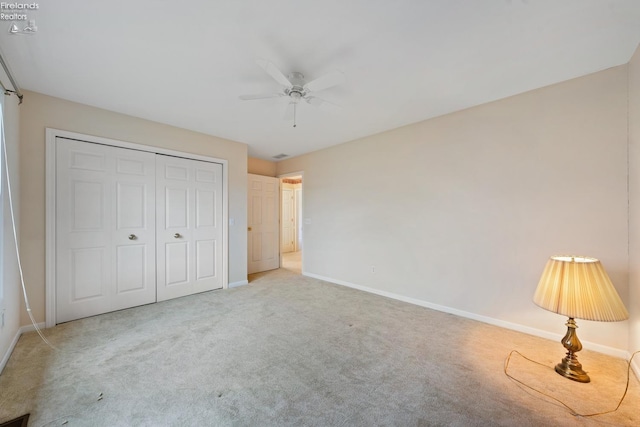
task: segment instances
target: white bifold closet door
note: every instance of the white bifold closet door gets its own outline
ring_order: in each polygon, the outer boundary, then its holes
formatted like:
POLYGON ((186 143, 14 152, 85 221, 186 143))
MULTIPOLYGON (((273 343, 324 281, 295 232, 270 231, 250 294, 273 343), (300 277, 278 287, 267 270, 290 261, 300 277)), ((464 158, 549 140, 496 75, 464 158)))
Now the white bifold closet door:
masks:
POLYGON ((157 299, 160 301, 200 292, 222 288, 222 268, 221 264, 222 244, 222 165, 219 164, 159 155, 156 160, 156 191, 158 207, 157 214, 157 299))
POLYGON ((156 301, 155 249, 155 154, 58 138, 56 144, 56 323, 149 303, 156 301))
POLYGON ((56 138, 56 281, 56 324, 67 321, 210 290, 222 288, 223 230, 222 164, 166 156, 154 153, 60 138, 56 138))

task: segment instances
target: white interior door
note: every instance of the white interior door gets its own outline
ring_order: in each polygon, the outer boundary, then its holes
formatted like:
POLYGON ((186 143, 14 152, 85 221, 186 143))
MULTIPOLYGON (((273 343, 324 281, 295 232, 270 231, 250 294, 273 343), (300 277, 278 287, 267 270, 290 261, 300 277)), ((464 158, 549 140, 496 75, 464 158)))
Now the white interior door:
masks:
POLYGON ((156 162, 157 229, 157 299, 160 301, 210 290, 222 288, 222 235, 223 231, 222 216, 222 164, 158 155, 156 162))
POLYGON ((248 174, 248 274, 279 268, 279 179, 260 175, 248 174))
POLYGON ((295 209, 294 190, 291 188, 282 188, 281 229, 281 252, 284 253, 295 251, 295 236, 296 232, 295 217, 295 209))
POLYGON ((57 137, 56 149, 56 323, 149 303, 155 302, 155 154, 65 139, 57 137))

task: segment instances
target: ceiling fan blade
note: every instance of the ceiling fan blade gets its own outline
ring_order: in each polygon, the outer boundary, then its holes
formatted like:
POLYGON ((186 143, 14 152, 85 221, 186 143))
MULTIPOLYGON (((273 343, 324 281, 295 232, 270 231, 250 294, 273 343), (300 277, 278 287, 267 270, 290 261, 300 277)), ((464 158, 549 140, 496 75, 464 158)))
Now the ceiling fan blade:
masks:
POLYGON ((273 63, 267 60, 259 59, 255 62, 262 68, 275 80, 280 84, 290 89, 292 86, 291 82, 288 79, 273 63))
POLYGON ((338 71, 335 71, 320 77, 304 85, 304 89, 309 92, 315 92, 329 88, 338 85, 342 83, 346 80, 344 74, 338 71))
POLYGON ((338 105, 321 98, 313 96, 307 96, 304 98, 307 103, 315 107, 327 108, 325 107, 327 107, 336 109, 341 107, 338 105))
POLYGON ((277 93, 273 93, 269 94, 261 94, 245 95, 241 95, 239 98, 242 100, 253 100, 260 99, 273 98, 283 96, 283 94, 277 93))

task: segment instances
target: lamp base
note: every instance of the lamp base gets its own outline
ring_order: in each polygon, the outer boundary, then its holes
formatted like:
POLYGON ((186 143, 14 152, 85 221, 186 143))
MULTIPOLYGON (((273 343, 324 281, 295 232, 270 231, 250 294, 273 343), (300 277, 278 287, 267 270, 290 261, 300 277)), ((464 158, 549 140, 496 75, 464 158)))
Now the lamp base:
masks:
POLYGON ((581 368, 580 362, 577 366, 568 364, 566 356, 560 363, 555 366, 555 371, 559 374, 565 377, 578 382, 586 383, 590 382, 590 378, 586 372, 581 368))
POLYGON ((567 328, 567 332, 561 341, 563 345, 567 350, 566 356, 562 360, 560 363, 555 366, 555 371, 559 374, 565 377, 578 382, 587 383, 591 381, 587 373, 583 370, 580 362, 578 361, 576 353, 582 349, 582 345, 577 337, 576 330, 577 326, 573 318, 569 318, 566 324, 567 328))

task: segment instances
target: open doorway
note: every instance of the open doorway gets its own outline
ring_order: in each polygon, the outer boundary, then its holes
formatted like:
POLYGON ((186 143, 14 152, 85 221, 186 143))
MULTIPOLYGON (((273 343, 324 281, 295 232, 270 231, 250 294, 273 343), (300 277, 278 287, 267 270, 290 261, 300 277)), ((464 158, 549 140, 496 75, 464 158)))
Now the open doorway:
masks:
POLYGON ((303 228, 302 213, 303 184, 302 173, 296 173, 294 174, 289 174, 280 177, 281 200, 280 219, 280 235, 281 267, 302 275, 303 228))

